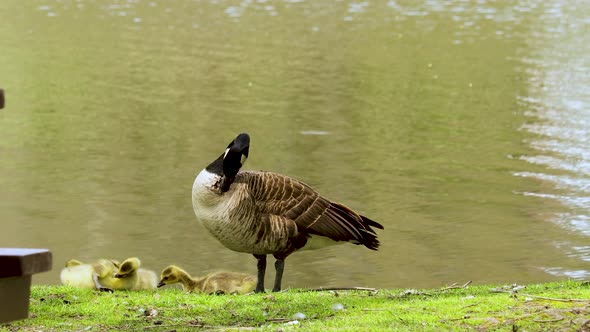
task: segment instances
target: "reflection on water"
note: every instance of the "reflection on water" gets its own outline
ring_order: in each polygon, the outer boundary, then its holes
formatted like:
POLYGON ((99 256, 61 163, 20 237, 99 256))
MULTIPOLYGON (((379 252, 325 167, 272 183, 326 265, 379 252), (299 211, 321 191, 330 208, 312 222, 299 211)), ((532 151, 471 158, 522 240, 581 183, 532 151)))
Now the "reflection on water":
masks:
POLYGON ((247 168, 275 170, 304 180, 330 198, 344 203, 384 225, 379 253, 349 245, 293 254, 286 262, 285 287, 337 286, 428 287, 469 280, 479 283, 544 281, 566 276, 587 277, 589 222, 588 87, 588 33, 584 34, 589 8, 567 2, 560 5, 529 0, 511 4, 494 2, 414 1, 174 1, 40 0, 34 3, 4 0, 1 7, 0 85, 5 88, 8 108, 0 112, 0 246, 49 247, 55 255, 54 271, 40 276, 35 282, 56 283, 60 265, 68 259, 140 256, 146 267, 158 269, 175 262, 195 274, 223 268, 254 272, 254 258, 225 249, 196 222, 189 197, 193 179, 238 132, 249 131, 253 140, 247 168))
POLYGON ((579 260, 578 269, 559 266, 545 268, 547 272, 557 275, 563 275, 574 278, 586 278, 590 276, 587 265, 590 260, 590 248, 588 240, 590 236, 590 146, 590 48, 590 37, 587 32, 589 8, 563 3, 548 4, 542 17, 543 24, 535 27, 536 33, 539 38, 531 42, 535 50, 526 59, 530 88, 520 101, 531 121, 524 124, 521 129, 534 135, 527 141, 536 152, 520 158, 531 164, 543 166, 540 170, 535 172, 527 171, 514 173, 518 176, 533 178, 549 184, 550 187, 522 194, 558 201, 564 208, 550 214, 549 219, 571 233, 570 237, 556 242, 556 247, 569 256, 579 260))

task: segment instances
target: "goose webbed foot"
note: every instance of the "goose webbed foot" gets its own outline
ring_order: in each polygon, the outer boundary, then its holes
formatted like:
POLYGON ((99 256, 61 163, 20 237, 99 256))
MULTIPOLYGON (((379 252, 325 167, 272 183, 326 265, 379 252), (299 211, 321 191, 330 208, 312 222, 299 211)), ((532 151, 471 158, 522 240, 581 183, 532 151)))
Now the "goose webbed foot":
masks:
POLYGON ((113 289, 106 287, 102 287, 98 288, 99 291, 104 292, 113 293, 114 291, 113 289))
POLYGON ((254 256, 257 260, 257 285, 256 283, 255 293, 261 293, 265 292, 264 285, 264 281, 266 266, 266 255, 257 255, 255 254, 254 256))

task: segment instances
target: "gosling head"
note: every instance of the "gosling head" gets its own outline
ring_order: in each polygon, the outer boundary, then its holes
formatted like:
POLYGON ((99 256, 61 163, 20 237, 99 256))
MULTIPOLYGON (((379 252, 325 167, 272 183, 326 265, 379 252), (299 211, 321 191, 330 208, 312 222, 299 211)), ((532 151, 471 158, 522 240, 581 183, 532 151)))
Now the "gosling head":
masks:
POLYGON ((181 274, 185 274, 186 272, 180 268, 174 265, 171 265, 163 269, 161 273, 161 277, 160 281, 157 286, 158 288, 162 286, 181 282, 180 281, 180 276, 181 274))
POLYGON ((116 264, 115 263, 116 261, 105 259, 99 259, 98 261, 92 264, 93 270, 94 268, 94 273, 100 277, 100 278, 111 277, 115 274, 118 268, 116 264))
POLYGON ((80 261, 75 259, 70 259, 65 263, 65 267, 71 267, 84 264, 80 261))
POLYGON ((118 271, 115 275, 116 278, 124 278, 136 272, 139 268, 141 264, 140 260, 136 257, 132 257, 127 259, 121 263, 118 267, 118 271))

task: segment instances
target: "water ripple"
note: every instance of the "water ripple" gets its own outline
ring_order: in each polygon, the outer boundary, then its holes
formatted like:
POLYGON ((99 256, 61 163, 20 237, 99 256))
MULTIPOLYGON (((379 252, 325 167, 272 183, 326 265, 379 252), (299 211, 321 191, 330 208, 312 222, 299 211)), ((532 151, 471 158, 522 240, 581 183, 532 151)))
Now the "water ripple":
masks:
MULTIPOLYGON (((519 194, 559 202, 566 211, 555 213, 548 220, 581 238, 580 242, 587 242, 590 235, 590 151, 590 75, 587 69, 590 63, 590 38, 588 34, 577 33, 588 16, 576 9, 575 5, 569 6, 568 0, 561 3, 547 3, 542 6, 542 20, 547 24, 540 25, 533 34, 538 38, 529 45, 537 49, 536 53, 520 59, 525 67, 524 71, 529 77, 529 94, 518 97, 518 102, 530 122, 523 124, 520 129, 530 134, 530 138, 524 141, 536 152, 520 157, 523 162, 540 167, 545 170, 533 172, 513 172, 515 176, 534 179, 549 186, 542 185, 534 190, 519 192, 519 194)), ((590 261, 590 246, 577 243, 555 244, 568 257, 585 262, 590 261)), ((550 267, 543 269, 549 274, 574 278, 586 278, 590 276, 590 271, 583 269, 567 269, 560 267, 550 267)), ((518 12, 524 9, 517 7, 518 12)))

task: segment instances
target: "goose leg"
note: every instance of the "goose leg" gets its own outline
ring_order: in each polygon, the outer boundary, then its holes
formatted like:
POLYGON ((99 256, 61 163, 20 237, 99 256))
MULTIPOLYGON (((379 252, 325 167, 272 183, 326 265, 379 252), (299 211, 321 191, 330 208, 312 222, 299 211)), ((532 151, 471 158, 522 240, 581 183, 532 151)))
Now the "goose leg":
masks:
POLYGON ((284 260, 282 259, 277 259, 275 263, 275 268, 276 272, 274 286, 272 291, 274 292, 278 292, 282 289, 281 288, 282 277, 284 269, 284 260))
POLYGON ((257 284, 255 289, 255 293, 260 293, 265 291, 264 286, 264 282, 266 266, 266 255, 258 255, 254 254, 254 256, 257 260, 257 284))

